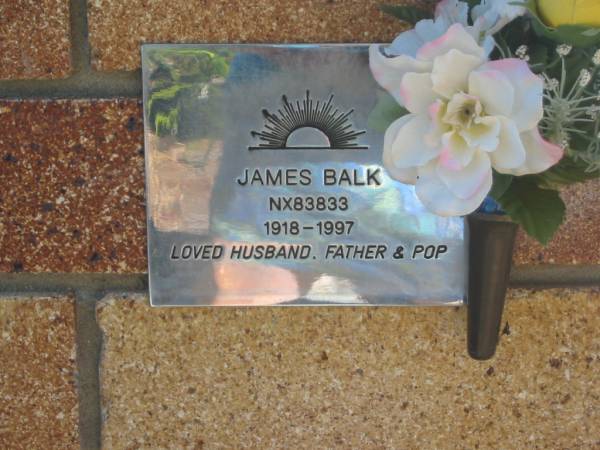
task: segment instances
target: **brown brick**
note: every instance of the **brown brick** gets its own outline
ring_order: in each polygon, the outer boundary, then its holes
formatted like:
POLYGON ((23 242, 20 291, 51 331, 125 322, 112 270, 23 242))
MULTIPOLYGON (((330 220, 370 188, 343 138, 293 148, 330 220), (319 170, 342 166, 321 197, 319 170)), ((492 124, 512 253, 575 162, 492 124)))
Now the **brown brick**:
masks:
POLYGON ((0 138, 0 271, 53 272, 145 272, 146 263, 142 128, 140 103, 134 100, 78 101, 0 101, 0 129, 7 130, 0 138))
MULTIPOLYGON (((7 131, 0 137, 0 231, 0 272, 146 272, 146 253, 142 124, 140 103, 134 100, 62 100, 58 101, 0 101, 0 128, 7 131)), ((545 248, 520 233, 514 257, 514 264, 600 264, 600 243, 596 238, 600 233, 600 221, 596 218, 600 205, 600 179, 566 189, 563 196, 567 204, 567 220, 552 242, 545 248)))
POLYGON ((600 293, 596 291, 553 291, 537 292, 513 291, 505 316, 507 323, 496 358, 486 362, 472 361, 466 354, 464 309, 332 308, 282 308, 150 309, 145 297, 107 298, 97 312, 105 338, 101 374, 104 409, 103 443, 106 448, 347 448, 592 448, 600 439, 600 342, 595 336, 600 323, 600 293))
MULTIPOLYGON (((143 272, 147 271, 144 196, 143 148, 141 106, 137 100, 62 100, 58 101, 0 101, 0 129, 11 130, 0 137, 0 272, 143 272)), ((600 264, 600 222, 596 213, 600 208, 600 179, 571 187, 564 194, 568 209, 567 220, 552 242, 545 248, 520 233, 514 257, 515 264, 600 264)))
POLYGON ((567 206, 567 214, 565 222, 558 231, 551 242, 545 247, 529 237, 521 230, 518 239, 513 260, 515 264, 600 264, 600 217, 598 213, 600 209, 600 179, 572 186, 563 191, 562 197, 567 206))
POLYGON ((73 299, 69 298, 0 298, 0 449, 79 449, 78 420, 78 403, 76 383, 76 350, 74 326, 75 318, 73 299))
POLYGON ((70 57, 70 51, 69 0, 0 0, 0 79, 39 78, 58 78, 67 76, 71 72, 70 57))
POLYGON ((286 0, 275 2, 271 0, 259 0, 205 1, 200 4, 183 0, 133 0, 125 3, 117 0, 99 0, 89 3, 90 40, 93 51, 93 64, 100 70, 124 70, 134 69, 140 66, 139 45, 145 42, 211 42, 222 43, 231 42, 270 43, 293 42, 383 42, 391 40, 404 26, 401 22, 380 12, 377 7, 383 2, 376 0, 319 0, 307 2, 302 0, 286 0))

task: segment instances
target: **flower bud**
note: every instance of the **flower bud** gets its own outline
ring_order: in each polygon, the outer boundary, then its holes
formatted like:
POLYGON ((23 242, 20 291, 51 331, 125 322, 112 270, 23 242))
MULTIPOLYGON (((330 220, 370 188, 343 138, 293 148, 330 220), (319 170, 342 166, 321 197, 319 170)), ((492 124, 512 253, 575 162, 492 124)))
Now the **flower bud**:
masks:
POLYGON ((600 26, 600 1, 596 0, 537 0, 537 8, 541 17, 547 25, 554 27, 572 24, 594 26, 600 26))

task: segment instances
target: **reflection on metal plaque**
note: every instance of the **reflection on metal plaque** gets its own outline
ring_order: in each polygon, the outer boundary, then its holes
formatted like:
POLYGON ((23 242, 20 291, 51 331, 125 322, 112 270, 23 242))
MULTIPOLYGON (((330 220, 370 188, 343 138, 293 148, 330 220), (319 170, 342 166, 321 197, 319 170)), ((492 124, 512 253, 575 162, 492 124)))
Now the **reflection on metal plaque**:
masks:
POLYGON ((147 180, 149 268, 151 301, 154 306, 207 305, 403 304, 408 305, 457 304, 464 298, 467 266, 463 219, 442 218, 427 212, 414 194, 414 188, 392 180, 382 166, 383 133, 370 128, 367 120, 377 101, 378 89, 369 72, 367 45, 144 45, 143 50, 144 109, 147 180))

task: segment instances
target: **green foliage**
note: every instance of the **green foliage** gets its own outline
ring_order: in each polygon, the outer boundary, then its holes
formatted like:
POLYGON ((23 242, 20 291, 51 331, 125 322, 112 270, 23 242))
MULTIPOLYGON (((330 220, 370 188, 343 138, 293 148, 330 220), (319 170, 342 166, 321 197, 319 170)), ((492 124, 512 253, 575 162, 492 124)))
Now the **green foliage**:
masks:
POLYGON ((590 171, 588 163, 580 159, 575 160, 572 156, 565 156, 560 162, 548 170, 538 175, 532 176, 540 186, 548 188, 556 188, 567 185, 573 184, 600 177, 600 171, 590 171))
POLYGON ((161 89, 169 86, 173 83, 174 79, 174 75, 172 69, 166 64, 162 63, 158 63, 156 68, 150 75, 150 79, 155 89, 161 89))
POLYGON ((559 39, 556 43, 555 36, 540 32, 539 26, 534 25, 539 21, 535 7, 535 1, 531 0, 526 5, 533 14, 516 19, 494 36, 501 49, 494 52, 493 59, 513 57, 520 46, 526 46, 528 63, 532 71, 545 77, 564 87, 557 89, 546 89, 544 103, 544 117, 540 124, 540 130, 546 139, 564 146, 568 144, 568 156, 546 173, 539 175, 536 181, 541 186, 558 186, 594 178, 600 175, 600 137, 600 119, 593 114, 586 112, 586 108, 597 108, 597 87, 600 82, 600 70, 591 63, 596 47, 580 47, 573 45, 571 50, 564 49, 559 56, 557 49, 563 42, 559 39), (581 73, 590 73, 591 80, 585 88, 579 86, 581 73))
POLYGON ((493 176, 493 184, 492 189, 489 194, 492 198, 498 201, 501 196, 507 191, 511 184, 514 177, 512 175, 502 174, 494 171, 493 176))
POLYGON ((580 25, 562 25, 555 28, 548 26, 543 22, 538 13, 535 0, 527 0, 523 5, 531 12, 533 28, 537 36, 548 39, 559 44, 568 44, 577 47, 584 48, 600 44, 600 28, 580 25))
MULTIPOLYGON (((230 55, 225 53, 219 53, 197 48, 176 49, 165 47, 153 49, 149 52, 148 57, 153 67, 149 75, 150 85, 150 91, 146 108, 149 122, 158 136, 175 135, 179 138, 185 138, 193 136, 195 126, 191 123, 203 106, 213 105, 214 101, 205 95, 210 92, 214 94, 213 84, 218 80, 226 77, 229 70, 230 55)), ((208 117, 204 125, 215 125, 213 117, 208 117)))
POLYGON ((533 28, 538 36, 547 38, 557 43, 562 43, 569 44, 575 47, 584 48, 600 44, 600 28, 589 27, 578 25, 562 25, 556 28, 548 27, 536 16, 534 16, 533 28))
POLYGON ((183 83, 206 82, 216 77, 223 77, 227 75, 228 65, 214 53, 204 50, 190 49, 177 51, 172 57, 173 62, 178 72, 178 81, 183 83))
MULTIPOLYGON (((156 119, 160 113, 164 117, 168 117, 171 111, 176 110, 177 108, 178 101, 182 93, 186 92, 190 85, 182 84, 175 84, 168 87, 164 88, 152 93, 148 102, 147 108, 148 112, 149 123, 154 124, 158 123, 156 119)), ((158 133, 157 129, 154 130, 158 133)))
POLYGON ((155 122, 154 120, 155 126, 156 134, 161 137, 169 135, 175 135, 177 132, 177 119, 178 113, 177 109, 173 109, 167 114, 160 112, 156 115, 155 122))
POLYGON ((177 83, 165 88, 160 89, 153 92, 150 99, 150 103, 154 102, 155 103, 163 101, 164 102, 168 102, 176 100, 181 90, 187 86, 181 83, 177 83))
POLYGON ((367 125, 369 128, 379 132, 385 132, 391 123, 397 119, 409 113, 407 110, 398 104, 398 103, 391 95, 384 91, 378 91, 377 94, 378 100, 374 108, 369 115, 367 125))
POLYGON ((549 51, 548 47, 542 44, 536 43, 532 43, 529 47, 529 55, 530 59, 528 62, 531 68, 534 73, 540 73, 543 68, 548 64, 549 55, 549 51))
POLYGON ((532 177, 525 176, 523 177, 515 177, 508 188, 497 200, 513 221, 521 225, 528 234, 544 245, 548 243, 563 221, 565 214, 565 205, 561 199, 558 191, 554 190, 541 188, 532 177))
POLYGON ((591 57, 585 49, 574 48, 566 59, 567 77, 567 86, 573 86, 573 84, 577 83, 580 72, 583 69, 589 69, 590 67, 591 57))
POLYGON ((426 19, 433 19, 433 12, 420 8, 414 6, 406 5, 389 5, 385 4, 380 6, 380 10, 387 14, 414 25, 421 20, 426 19))
MULTIPOLYGON (((565 206, 557 190, 560 186, 588 179, 594 176, 586 171, 589 166, 581 161, 576 161, 570 157, 565 157, 556 165, 544 173, 519 177, 495 173, 493 187, 490 194, 500 205, 513 221, 521 225, 528 234, 543 244, 548 243, 563 221, 565 213, 565 206)), ((512 56, 519 46, 524 44, 528 46, 529 63, 533 70, 560 79, 561 65, 557 64, 558 56, 555 51, 556 43, 548 39, 538 37, 527 19, 520 18, 508 25, 499 35, 499 39, 512 56)), ((578 65, 580 60, 579 52, 575 48, 568 58, 578 65)), ((575 83, 576 79, 569 79, 567 83, 567 90, 575 83)), ((578 68, 576 75, 580 74, 578 68)))

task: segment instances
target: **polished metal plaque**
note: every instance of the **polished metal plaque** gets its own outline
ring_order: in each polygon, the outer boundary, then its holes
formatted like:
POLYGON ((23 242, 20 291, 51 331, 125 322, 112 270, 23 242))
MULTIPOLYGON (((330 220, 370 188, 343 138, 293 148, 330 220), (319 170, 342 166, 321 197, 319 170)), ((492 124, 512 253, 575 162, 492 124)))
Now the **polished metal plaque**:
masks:
POLYGON ((459 218, 442 218, 427 212, 414 193, 414 188, 392 180, 382 166, 383 133, 368 128, 368 118, 377 101, 378 90, 368 67, 368 46, 361 45, 203 45, 146 45, 142 47, 150 293, 153 306, 214 305, 304 305, 327 304, 434 305, 462 303, 465 294, 467 263, 464 221, 459 218))

